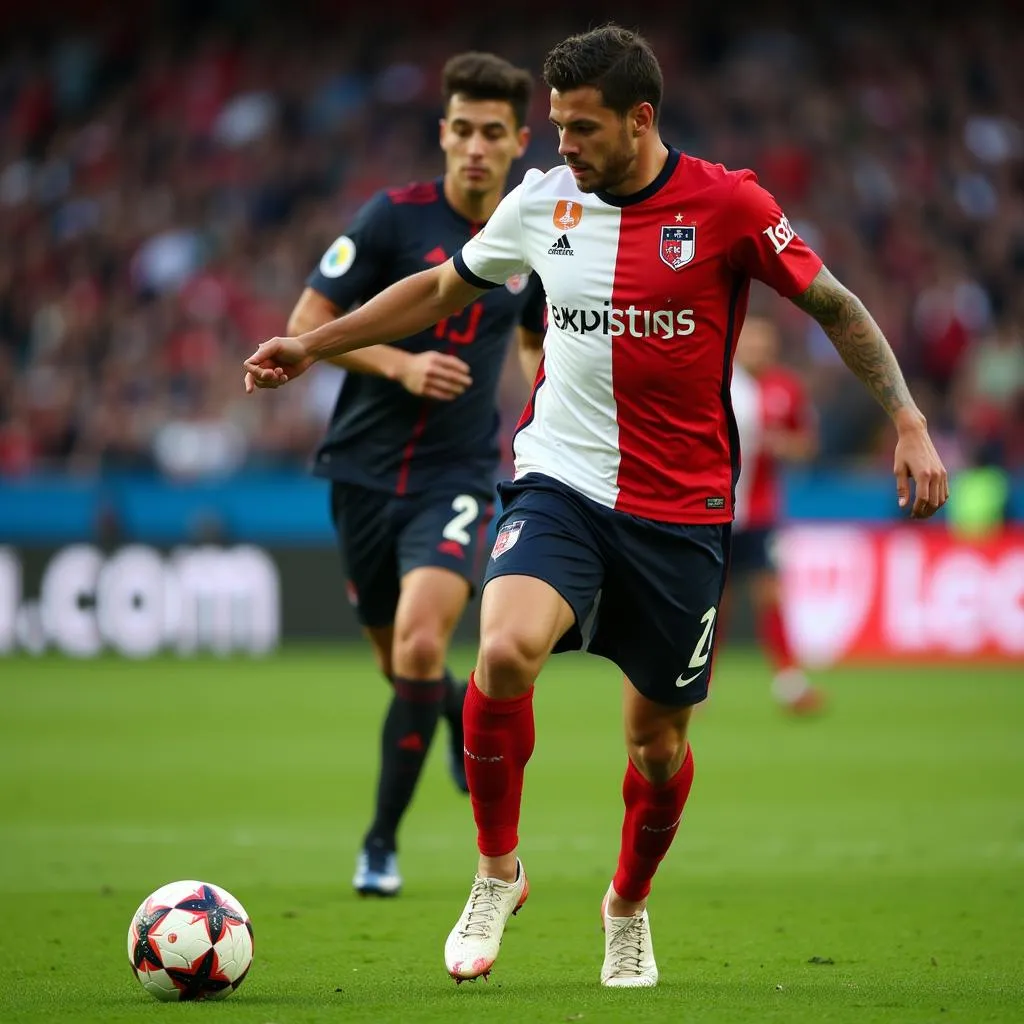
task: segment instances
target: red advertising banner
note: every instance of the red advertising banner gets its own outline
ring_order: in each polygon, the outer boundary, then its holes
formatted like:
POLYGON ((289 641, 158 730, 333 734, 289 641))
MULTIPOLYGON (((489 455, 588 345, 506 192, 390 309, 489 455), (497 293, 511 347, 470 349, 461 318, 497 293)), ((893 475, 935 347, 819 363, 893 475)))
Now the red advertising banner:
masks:
POLYGON ((982 659, 1020 662, 1024 676, 1024 529, 1010 529, 986 541, 970 542, 953 537, 941 526, 915 524, 883 529, 852 525, 794 525, 781 532, 778 552, 782 574, 785 618, 796 650, 808 664, 826 665, 849 659, 982 659))

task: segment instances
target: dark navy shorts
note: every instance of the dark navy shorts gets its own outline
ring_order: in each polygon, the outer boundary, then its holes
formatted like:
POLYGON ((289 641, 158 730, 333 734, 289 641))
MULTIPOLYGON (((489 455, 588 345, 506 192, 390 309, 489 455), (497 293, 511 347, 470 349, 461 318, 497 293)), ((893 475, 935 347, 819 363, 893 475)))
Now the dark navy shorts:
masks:
POLYGON ((545 476, 532 474, 520 480, 498 486, 503 508, 484 583, 501 575, 525 575, 541 579, 558 591, 575 613, 576 623, 555 646, 555 652, 582 649, 612 660, 644 696, 664 705, 683 706, 698 703, 708 695, 717 615, 725 580, 730 536, 730 524, 682 525, 657 522, 612 510, 545 476))
POLYGON ((493 493, 480 487, 464 491, 427 492, 401 496, 338 481, 331 486, 331 509, 346 574, 349 596, 360 622, 367 627, 385 627, 393 624, 398 603, 402 577, 418 567, 438 567, 448 569, 468 579, 472 590, 479 578, 488 529, 493 513, 493 493))
POLYGON ((774 530, 770 527, 753 527, 744 529, 733 528, 731 541, 730 562, 730 570, 736 574, 774 569, 776 565, 774 552, 775 542, 774 530))

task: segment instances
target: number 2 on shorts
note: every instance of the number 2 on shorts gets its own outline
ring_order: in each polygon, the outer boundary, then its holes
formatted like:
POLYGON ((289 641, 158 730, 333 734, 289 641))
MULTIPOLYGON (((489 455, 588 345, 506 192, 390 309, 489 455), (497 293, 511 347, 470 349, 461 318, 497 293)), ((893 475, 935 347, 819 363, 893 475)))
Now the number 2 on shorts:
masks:
POLYGON ((447 523, 442 532, 443 537, 464 547, 470 544, 472 538, 465 528, 476 519, 479 513, 479 503, 473 496, 464 494, 456 497, 452 503, 452 508, 457 514, 447 523))
POLYGON ((710 655, 712 643, 714 625, 717 613, 716 607, 710 607, 700 620, 704 625, 704 629, 689 662, 689 668, 699 668, 705 665, 710 655))

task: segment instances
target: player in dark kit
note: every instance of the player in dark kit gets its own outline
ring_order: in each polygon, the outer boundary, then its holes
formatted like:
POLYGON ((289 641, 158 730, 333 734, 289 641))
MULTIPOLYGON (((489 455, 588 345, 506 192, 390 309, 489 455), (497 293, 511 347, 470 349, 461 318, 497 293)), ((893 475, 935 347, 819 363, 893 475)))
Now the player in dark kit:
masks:
MULTIPOLYGON (((541 355, 544 299, 537 277, 524 272, 432 326, 390 345, 378 346, 332 360, 347 370, 326 437, 316 453, 314 472, 331 480, 331 508, 348 579, 349 595, 394 693, 383 726, 375 815, 359 854, 353 885, 361 893, 388 896, 399 892, 396 831, 411 800, 438 721, 443 713, 450 730, 449 761, 457 787, 467 793, 463 754, 462 708, 466 689, 446 668, 448 644, 481 570, 483 542, 492 513, 494 475, 499 456, 496 393, 510 338, 516 331, 524 371, 532 382, 541 355)), ((443 72, 444 116, 440 123, 440 144, 447 160, 444 178, 378 193, 357 213, 347 232, 331 245, 310 277, 288 323, 292 334, 312 330, 406 276, 448 261, 485 223, 503 195, 512 161, 524 153, 530 132, 524 124, 533 83, 530 74, 489 53, 465 53, 450 59, 443 72)))
MULTIPOLYGON (((618 863, 601 905, 606 944, 599 981, 607 987, 650 987, 658 982, 647 903, 653 877, 676 835, 693 779, 694 761, 687 735, 694 705, 707 695, 717 615, 725 576, 739 454, 730 390, 733 351, 753 278, 761 279, 817 320, 847 363, 889 413, 898 434, 894 457, 899 503, 918 518, 932 515, 948 498, 947 476, 889 345, 862 303, 830 274, 749 170, 734 171, 680 152, 659 138, 662 74, 648 43, 634 33, 610 25, 558 43, 544 64, 563 165, 546 172, 531 170, 451 262, 398 283, 361 308, 300 338, 272 338, 245 361, 246 389, 280 386, 322 358, 418 330, 528 269, 541 274, 549 309, 543 365, 515 438, 516 478, 501 491, 504 506, 482 593, 479 653, 464 708, 465 762, 477 831, 478 867, 464 908, 444 946, 445 968, 458 981, 488 975, 498 954, 507 921, 528 899, 527 877, 517 855, 524 773, 534 747, 533 684, 552 652, 582 646, 615 662, 624 673, 623 710, 627 754, 618 863)), ((575 735, 569 722, 562 733, 566 751, 592 738, 575 735)))

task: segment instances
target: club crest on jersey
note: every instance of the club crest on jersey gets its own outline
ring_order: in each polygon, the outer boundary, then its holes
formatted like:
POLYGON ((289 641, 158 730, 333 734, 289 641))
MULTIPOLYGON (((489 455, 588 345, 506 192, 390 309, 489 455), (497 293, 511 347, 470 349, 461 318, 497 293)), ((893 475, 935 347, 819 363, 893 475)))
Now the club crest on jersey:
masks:
POLYGON ((529 279, 529 273, 515 274, 505 281, 505 286, 510 293, 514 295, 520 294, 527 286, 529 279))
POLYGON ((693 259, 695 252, 695 242, 696 226, 675 226, 662 226, 659 255, 662 261, 674 271, 678 271, 693 259))
POLYGON ((518 520, 509 523, 502 527, 498 533, 491 554, 492 560, 496 559, 513 547, 517 542, 526 520, 518 520))
POLYGON ((557 202, 552 217, 553 224, 561 231, 569 230, 579 225, 583 216, 583 209, 579 201, 562 199, 557 202))

